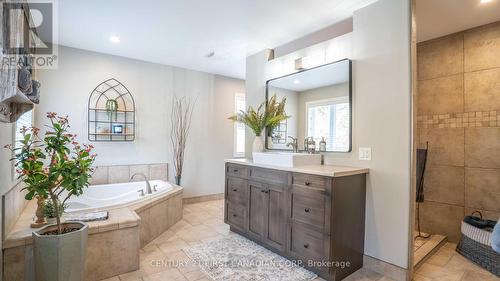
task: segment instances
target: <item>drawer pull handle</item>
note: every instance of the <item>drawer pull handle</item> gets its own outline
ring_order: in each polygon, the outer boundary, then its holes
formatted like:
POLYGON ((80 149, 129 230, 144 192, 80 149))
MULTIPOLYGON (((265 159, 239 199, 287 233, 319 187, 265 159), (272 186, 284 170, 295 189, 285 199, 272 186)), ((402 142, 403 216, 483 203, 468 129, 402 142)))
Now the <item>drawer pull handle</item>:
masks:
POLYGON ((234 169, 233 172, 236 173, 239 171, 236 169, 234 169))
POLYGON ((234 192, 237 192, 237 189, 233 189, 234 192))
POLYGON ((304 244, 303 247, 307 249, 308 247, 309 249, 309 244, 304 244))
POLYGON ((267 194, 268 192, 269 194, 269 190, 268 190, 263 191, 267 194))
POLYGON ((306 208, 303 210, 307 213, 308 213, 312 210, 310 208, 306 208))
POLYGON ((233 214, 233 217, 237 217, 237 214, 233 214))
POLYGON ((310 184, 310 182, 306 181, 305 184, 307 186, 311 185, 310 184))

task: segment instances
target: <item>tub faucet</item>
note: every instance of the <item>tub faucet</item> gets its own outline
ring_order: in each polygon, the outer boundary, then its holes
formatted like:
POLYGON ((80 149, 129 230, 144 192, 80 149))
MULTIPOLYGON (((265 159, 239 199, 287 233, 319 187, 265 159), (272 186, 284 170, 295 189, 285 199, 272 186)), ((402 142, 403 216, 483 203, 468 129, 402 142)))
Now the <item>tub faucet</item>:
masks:
POLYGON ((146 184, 146 194, 152 194, 152 191, 151 186, 147 178, 147 176, 146 176, 142 173, 136 173, 131 176, 130 181, 132 181, 136 175, 138 175, 143 176, 146 184))

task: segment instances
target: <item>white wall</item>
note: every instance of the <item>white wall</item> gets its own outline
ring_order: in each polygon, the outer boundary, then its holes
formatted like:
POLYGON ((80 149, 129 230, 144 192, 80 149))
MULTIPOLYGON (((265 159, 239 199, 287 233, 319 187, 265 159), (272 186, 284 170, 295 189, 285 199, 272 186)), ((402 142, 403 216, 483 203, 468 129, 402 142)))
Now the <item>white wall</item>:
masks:
POLYGON ((4 149, 3 146, 7 144, 11 144, 13 140, 13 130, 14 124, 12 123, 6 124, 8 123, 0 123, 0 194, 4 194, 8 190, 14 185, 14 181, 12 179, 12 164, 9 160, 12 156, 10 150, 4 149))
MULTIPOLYGON (((404 268, 408 268, 408 259, 410 195, 410 155, 411 149, 410 124, 410 10, 409 1, 393 0, 381 0, 355 12, 353 17, 354 27, 350 39, 343 44, 324 44, 318 48, 323 59, 317 59, 318 63, 325 63, 336 60, 343 55, 353 60, 353 153, 330 153, 324 161, 328 164, 336 164, 369 167, 370 173, 367 178, 367 191, 365 249, 365 254, 404 268), (372 147, 372 161, 358 161, 358 147, 372 147)), ((247 74, 246 79, 247 103, 253 105, 262 102, 265 98, 265 81, 292 72, 294 67, 289 65, 289 58, 267 62, 265 50, 247 58, 247 74)), ((247 142, 250 146, 254 138, 251 133, 247 131, 247 142)))
POLYGON ((191 133, 188 141, 182 183, 185 188, 185 197, 222 193, 224 186, 224 166, 223 159, 232 157, 233 147, 233 124, 226 118, 234 111, 234 92, 245 92, 244 81, 185 69, 156 64, 64 47, 59 47, 59 66, 57 70, 40 70, 37 75, 42 85, 40 104, 36 107, 37 126, 43 126, 46 112, 51 111, 69 115, 71 124, 71 131, 77 134, 80 140, 89 143, 87 135, 87 110, 88 98, 95 86, 109 78, 114 78, 122 82, 131 91, 136 103, 136 140, 132 142, 93 142, 97 155, 96 165, 142 164, 166 162, 170 164, 170 179, 173 180, 171 144, 170 139, 170 115, 172 95, 198 98, 196 108, 194 112, 191 133))

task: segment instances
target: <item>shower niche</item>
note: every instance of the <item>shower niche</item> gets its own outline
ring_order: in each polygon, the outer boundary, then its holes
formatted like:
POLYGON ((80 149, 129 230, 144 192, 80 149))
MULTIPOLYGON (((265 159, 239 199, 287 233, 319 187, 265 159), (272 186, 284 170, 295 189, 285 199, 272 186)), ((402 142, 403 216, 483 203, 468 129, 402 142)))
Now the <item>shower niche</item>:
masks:
POLYGON ((103 141, 107 142, 122 141, 135 141, 135 103, 133 97, 127 87, 116 79, 112 78, 99 84, 92 92, 89 98, 88 107, 88 137, 89 141, 103 141))

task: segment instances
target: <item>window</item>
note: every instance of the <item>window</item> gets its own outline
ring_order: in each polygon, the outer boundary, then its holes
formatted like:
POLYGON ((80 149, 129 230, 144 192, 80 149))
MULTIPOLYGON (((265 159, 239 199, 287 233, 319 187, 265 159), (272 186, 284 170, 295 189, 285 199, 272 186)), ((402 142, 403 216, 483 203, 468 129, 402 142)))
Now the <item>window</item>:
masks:
POLYGON ((317 144, 318 144, 324 136, 327 144, 326 149, 328 151, 349 151, 349 136, 350 116, 349 101, 347 97, 343 97, 341 98, 337 98, 306 103, 307 116, 306 119, 307 129, 306 134, 313 137, 317 144))
POLYGON ((32 126, 33 111, 31 110, 30 110, 21 115, 19 119, 16 121, 14 129, 15 130, 14 135, 14 147, 16 148, 20 147, 20 140, 22 140, 22 133, 20 133, 20 129, 24 126, 24 127, 28 128, 32 126))
MULTIPOLYGON (((234 157, 244 157, 245 153, 245 125, 241 123, 236 122, 234 126, 234 157)), ((243 93, 236 93, 234 98, 235 104, 235 112, 237 113, 241 111, 246 109, 245 94, 243 93)))
MULTIPOLYGON (((23 137, 19 130, 24 126, 27 128, 31 127, 32 125, 33 114, 33 110, 31 110, 26 112, 22 115, 19 118, 16 122, 14 127, 13 140, 13 144, 15 148, 19 148, 21 144, 20 141, 21 141, 23 137)), ((14 162, 12 162, 12 179, 14 180, 18 175, 15 171, 14 162)))

